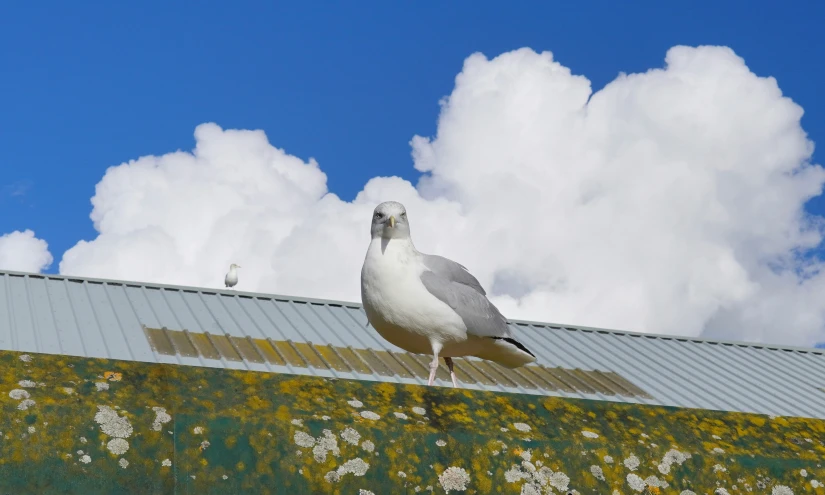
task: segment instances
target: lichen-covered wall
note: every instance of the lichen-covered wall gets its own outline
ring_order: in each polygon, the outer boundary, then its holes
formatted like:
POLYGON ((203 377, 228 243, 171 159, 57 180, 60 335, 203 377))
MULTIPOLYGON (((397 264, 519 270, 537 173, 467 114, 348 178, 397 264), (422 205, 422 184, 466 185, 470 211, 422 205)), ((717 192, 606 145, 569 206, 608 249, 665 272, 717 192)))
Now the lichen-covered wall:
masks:
POLYGON ((825 421, 543 397, 240 371, 7 352, 0 352, 0 493, 146 494, 151 493, 232 494, 236 493, 389 495, 415 493, 520 494, 576 493, 583 494, 690 493, 825 494, 825 421))

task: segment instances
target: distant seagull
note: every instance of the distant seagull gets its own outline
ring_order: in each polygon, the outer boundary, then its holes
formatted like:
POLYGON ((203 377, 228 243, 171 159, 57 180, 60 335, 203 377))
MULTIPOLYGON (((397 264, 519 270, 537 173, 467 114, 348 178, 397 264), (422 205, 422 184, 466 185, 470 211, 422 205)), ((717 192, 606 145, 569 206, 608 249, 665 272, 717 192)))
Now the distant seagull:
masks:
POLYGON ((496 362, 508 368, 516 368, 535 361, 535 355, 513 337, 505 319, 494 305, 486 298, 486 293, 478 281, 464 266, 440 256, 423 254, 414 247, 410 237, 410 229, 405 208, 401 203, 391 201, 380 204, 374 210, 371 231, 372 237, 361 272, 361 292, 363 305, 369 322, 384 339, 408 352, 432 355, 428 385, 432 385, 436 374, 439 356, 443 357, 449 369, 454 388, 458 386, 451 357, 474 356, 496 362))
POLYGON ((225 275, 225 284, 226 288, 231 288, 235 286, 238 282, 238 278, 237 269, 242 267, 233 263, 230 266, 229 272, 225 275))

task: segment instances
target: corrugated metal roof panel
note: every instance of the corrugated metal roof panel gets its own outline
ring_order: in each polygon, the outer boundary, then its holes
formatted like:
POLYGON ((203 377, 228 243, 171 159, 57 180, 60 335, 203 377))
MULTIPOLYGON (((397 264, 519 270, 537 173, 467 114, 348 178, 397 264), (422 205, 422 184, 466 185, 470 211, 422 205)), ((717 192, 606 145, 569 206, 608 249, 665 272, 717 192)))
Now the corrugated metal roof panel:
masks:
MULTIPOLYGON (((0 271, 0 349, 143 361, 421 384, 426 383, 429 357, 409 354, 386 342, 370 327, 359 304, 240 292, 0 271)), ((537 365, 511 370, 473 358, 456 360, 457 371, 463 387, 500 391, 782 415, 825 418, 825 350, 797 349, 526 322, 511 322, 513 332, 539 356, 537 365)), ((449 386, 445 368, 436 375, 440 385, 449 386)))

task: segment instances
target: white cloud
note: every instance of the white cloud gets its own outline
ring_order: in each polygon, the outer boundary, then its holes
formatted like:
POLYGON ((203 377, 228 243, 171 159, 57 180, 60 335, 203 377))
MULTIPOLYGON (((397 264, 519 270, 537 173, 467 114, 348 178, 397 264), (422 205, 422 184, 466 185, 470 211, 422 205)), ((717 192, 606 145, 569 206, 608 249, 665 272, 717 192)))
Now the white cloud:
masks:
POLYGON ((48 249, 48 244, 44 240, 36 238, 34 232, 30 230, 14 231, 0 236, 0 269, 29 272, 39 272, 49 266, 54 259, 48 249))
POLYGON ((239 289, 359 301, 359 272, 369 238, 370 213, 378 202, 393 198, 408 206, 414 240, 421 251, 446 255, 470 267, 508 317, 636 330, 811 345, 825 336, 825 281, 820 264, 805 261, 804 253, 821 242, 820 218, 805 217, 803 203, 821 192, 825 171, 808 163, 813 147, 799 124, 803 109, 782 95, 774 79, 755 76, 730 49, 715 47, 675 47, 667 53, 665 68, 620 77, 593 95, 587 78, 573 75, 548 54, 522 49, 489 60, 478 53, 469 57, 441 111, 437 137, 412 139, 415 168, 425 174, 416 187, 398 178, 372 178, 353 202, 344 202, 326 190, 326 177, 314 161, 305 162, 271 146, 263 132, 224 130, 211 123, 198 126, 194 152, 151 156, 110 168, 97 187, 92 218, 100 235, 67 251, 59 267, 62 273, 220 287, 229 262, 241 264, 239 289))

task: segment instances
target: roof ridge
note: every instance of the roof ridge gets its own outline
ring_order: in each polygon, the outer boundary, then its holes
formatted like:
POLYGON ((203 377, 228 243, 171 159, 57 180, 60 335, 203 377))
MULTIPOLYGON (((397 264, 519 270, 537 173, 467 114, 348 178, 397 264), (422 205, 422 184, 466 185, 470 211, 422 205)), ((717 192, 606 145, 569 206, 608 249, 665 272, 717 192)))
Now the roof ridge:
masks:
MULTIPOLYGON (((313 304, 339 306, 355 309, 362 309, 362 304, 356 302, 259 292, 252 292, 214 288, 156 283, 157 282, 134 281, 56 274, 26 272, 0 269, 0 275, 94 283, 114 285, 121 285, 202 293, 287 301, 313 304)), ((619 335, 640 338, 686 341, 715 345, 737 346, 758 349, 776 350, 825 355, 825 350, 813 347, 803 347, 740 341, 701 338, 681 335, 672 335, 613 329, 558 323, 515 319, 507 318, 509 323, 519 326, 529 326, 560 330, 619 335)))

